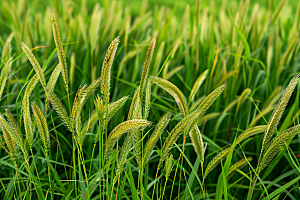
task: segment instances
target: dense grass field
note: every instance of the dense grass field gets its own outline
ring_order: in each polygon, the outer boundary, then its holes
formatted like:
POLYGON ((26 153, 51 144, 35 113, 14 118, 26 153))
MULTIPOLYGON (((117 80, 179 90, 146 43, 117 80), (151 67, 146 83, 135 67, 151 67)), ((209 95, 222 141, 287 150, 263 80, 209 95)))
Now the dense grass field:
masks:
POLYGON ((299 105, 300 87, 298 83, 300 68, 300 2, 287 0, 255 1, 207 1, 201 0, 179 1, 113 1, 109 0, 93 1, 54 0, 50 1, 0 0, 0 176, 0 199, 146 199, 176 199, 180 200, 203 199, 300 199, 300 144, 299 105))

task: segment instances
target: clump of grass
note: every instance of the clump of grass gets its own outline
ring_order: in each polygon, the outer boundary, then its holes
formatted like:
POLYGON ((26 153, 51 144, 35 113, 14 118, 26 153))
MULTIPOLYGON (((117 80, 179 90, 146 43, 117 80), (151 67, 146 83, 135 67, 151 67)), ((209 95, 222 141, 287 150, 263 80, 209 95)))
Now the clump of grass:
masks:
POLYGON ((290 82, 274 110, 269 121, 267 130, 266 131, 264 135, 262 146, 262 150, 265 146, 267 146, 276 128, 283 113, 292 94, 296 85, 298 82, 300 76, 298 73, 290 82))
POLYGON ((267 128, 264 134, 262 144, 261 151, 258 162, 255 175, 249 191, 248 199, 251 199, 254 189, 257 180, 260 172, 269 164, 285 144, 299 132, 299 125, 286 130, 279 134, 272 140, 272 136, 276 129, 282 115, 295 88, 297 84, 300 77, 300 74, 296 74, 290 82, 278 103, 273 111, 273 112, 268 123, 267 128), (261 159, 262 156, 262 161, 261 159))
POLYGON ((263 170, 273 159, 275 157, 285 144, 287 144, 289 140, 298 134, 300 130, 300 125, 297 125, 286 130, 281 133, 280 133, 275 137, 272 140, 270 144, 266 150, 265 151, 262 160, 259 165, 258 168, 259 172, 263 170))

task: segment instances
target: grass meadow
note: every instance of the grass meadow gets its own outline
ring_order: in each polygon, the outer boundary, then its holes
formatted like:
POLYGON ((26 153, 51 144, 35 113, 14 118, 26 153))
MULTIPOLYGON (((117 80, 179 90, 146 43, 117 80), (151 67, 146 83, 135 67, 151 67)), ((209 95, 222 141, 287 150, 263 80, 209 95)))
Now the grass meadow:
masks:
POLYGON ((126 0, 122 1, 102 0, 54 0, 50 1, 0 0, 0 200, 44 199, 159 200, 234 199, 239 200, 263 199, 267 200, 300 199, 300 118, 300 87, 299 83, 300 73, 300 3, 294 0, 246 1, 222 1, 192 0, 188 1, 126 0))

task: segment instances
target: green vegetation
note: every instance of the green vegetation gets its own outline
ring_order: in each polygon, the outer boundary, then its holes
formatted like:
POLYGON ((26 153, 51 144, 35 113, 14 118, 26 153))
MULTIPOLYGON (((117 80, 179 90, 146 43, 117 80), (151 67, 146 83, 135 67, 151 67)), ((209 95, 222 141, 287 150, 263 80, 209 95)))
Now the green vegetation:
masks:
POLYGON ((285 0, 256 4, 249 0, 239 2, 233 1, 179 1, 174 4, 168 2, 142 1, 139 9, 130 1, 46 1, 2 0, 0 4, 0 130, 0 199, 7 199, 224 199, 300 199, 300 190, 299 106, 300 87, 298 83, 300 67, 300 5, 285 0))

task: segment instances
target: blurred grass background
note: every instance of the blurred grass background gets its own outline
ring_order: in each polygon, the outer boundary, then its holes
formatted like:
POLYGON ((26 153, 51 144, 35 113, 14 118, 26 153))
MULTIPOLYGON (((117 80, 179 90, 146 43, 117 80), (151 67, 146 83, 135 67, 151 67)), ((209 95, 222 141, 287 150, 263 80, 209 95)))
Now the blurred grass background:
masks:
MULTIPOLYGON (((177 11, 174 13, 178 16, 182 16, 184 10, 187 5, 194 6, 197 0, 162 0, 164 1, 156 0, 147 0, 149 8, 153 8, 156 6, 165 6, 171 8, 176 4, 177 6, 177 11)), ((47 6, 51 4, 56 4, 59 2, 56 0, 44 1, 34 0, 30 1, 30 5, 28 0, 22 0, 26 6, 23 8, 27 9, 30 7, 33 11, 37 11, 41 9, 46 9, 47 6)), ((280 0, 271 0, 273 1, 265 0, 251 0, 249 4, 249 9, 252 10, 253 6, 256 4, 266 8, 270 6, 274 8, 279 4, 280 0), (272 1, 272 5, 268 4, 272 1)), ((143 1, 141 0, 116 0, 119 2, 123 3, 124 7, 129 5, 132 9, 134 15, 138 15, 143 1)), ((228 3, 239 3, 239 0, 203 0, 202 7, 208 7, 212 3, 215 7, 217 12, 221 7, 220 5, 228 3)), ((91 11, 95 4, 100 2, 104 4, 109 4, 110 0, 100 0, 102 1, 94 0, 88 0, 88 9, 91 11)), ((291 7, 293 12, 297 12, 296 11, 298 4, 298 0, 289 0, 288 3, 291 7)), ((76 5, 79 10, 84 1, 78 0, 73 1, 76 5)), ((19 0, 11 0, 11 2, 16 2, 19 0)), ((218 14, 218 12, 215 13, 218 14)))

